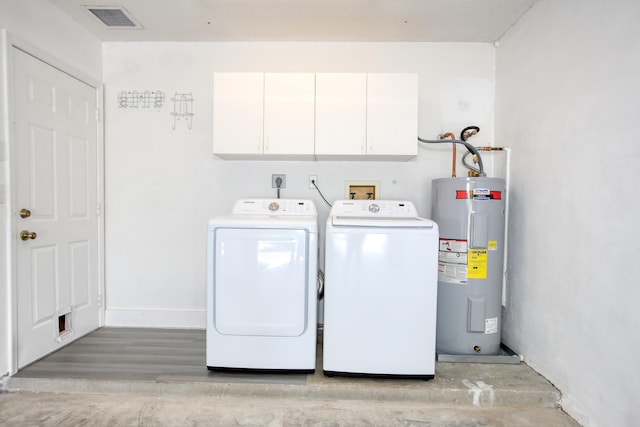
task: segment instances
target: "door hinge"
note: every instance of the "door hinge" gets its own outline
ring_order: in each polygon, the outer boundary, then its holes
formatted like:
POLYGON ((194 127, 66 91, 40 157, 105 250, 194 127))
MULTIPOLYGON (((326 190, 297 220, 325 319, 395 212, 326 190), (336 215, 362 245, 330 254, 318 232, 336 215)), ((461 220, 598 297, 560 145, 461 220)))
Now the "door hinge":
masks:
POLYGON ((98 124, 100 121, 100 109, 96 109, 95 112, 95 119, 98 124))
POLYGON ((96 216, 99 217, 100 217, 101 213, 101 204, 99 203, 97 203, 96 208, 96 216))
POLYGON ((103 304, 103 299, 102 295, 98 295, 97 303, 98 307, 101 307, 103 304))

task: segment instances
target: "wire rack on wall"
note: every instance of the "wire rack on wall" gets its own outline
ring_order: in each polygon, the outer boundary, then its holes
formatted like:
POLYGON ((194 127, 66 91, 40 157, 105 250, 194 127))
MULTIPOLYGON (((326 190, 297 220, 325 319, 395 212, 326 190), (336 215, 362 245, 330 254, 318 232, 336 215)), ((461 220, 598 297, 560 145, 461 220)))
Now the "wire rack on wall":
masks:
POLYGON ((173 125, 172 127, 175 131, 176 125, 176 121, 184 119, 186 120, 188 129, 192 129, 193 111, 193 98, 192 93, 177 93, 177 91, 172 99, 174 108, 171 114, 173 117, 173 125))
POLYGON ((118 93, 118 106, 121 108, 154 108, 159 110, 164 105, 165 95, 162 91, 122 91, 118 93))

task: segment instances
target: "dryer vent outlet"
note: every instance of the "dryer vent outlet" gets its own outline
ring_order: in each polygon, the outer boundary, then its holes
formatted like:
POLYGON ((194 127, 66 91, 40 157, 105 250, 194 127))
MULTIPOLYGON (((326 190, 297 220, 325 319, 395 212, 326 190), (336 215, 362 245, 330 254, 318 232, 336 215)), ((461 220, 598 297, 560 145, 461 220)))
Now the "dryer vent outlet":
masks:
POLYGON ((284 174, 272 174, 272 188, 286 188, 286 175, 284 174))

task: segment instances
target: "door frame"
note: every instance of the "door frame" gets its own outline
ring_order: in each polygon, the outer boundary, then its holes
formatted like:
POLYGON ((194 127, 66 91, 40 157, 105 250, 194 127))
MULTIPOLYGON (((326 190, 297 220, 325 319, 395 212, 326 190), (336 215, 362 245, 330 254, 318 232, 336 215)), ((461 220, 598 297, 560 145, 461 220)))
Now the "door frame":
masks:
POLYGON ((8 252, 5 262, 8 270, 5 278, 9 280, 8 287, 9 302, 10 306, 8 315, 10 336, 9 354, 10 376, 18 372, 18 327, 17 322, 18 312, 17 289, 17 238, 18 228, 17 213, 19 208, 16 202, 17 181, 16 162, 17 143, 13 130, 15 94, 13 89, 14 77, 13 72, 15 48, 42 61, 56 69, 82 82, 95 89, 96 93, 96 110, 98 115, 97 132, 97 197, 99 205, 98 230, 98 294, 100 303, 99 314, 99 326, 104 326, 105 296, 104 267, 104 129, 104 89, 102 83, 76 69, 72 66, 51 55, 39 48, 13 35, 7 33, 4 49, 6 56, 6 66, 7 114, 8 118, 6 134, 8 134, 7 166, 8 172, 8 197, 6 197, 8 226, 7 246, 8 252))

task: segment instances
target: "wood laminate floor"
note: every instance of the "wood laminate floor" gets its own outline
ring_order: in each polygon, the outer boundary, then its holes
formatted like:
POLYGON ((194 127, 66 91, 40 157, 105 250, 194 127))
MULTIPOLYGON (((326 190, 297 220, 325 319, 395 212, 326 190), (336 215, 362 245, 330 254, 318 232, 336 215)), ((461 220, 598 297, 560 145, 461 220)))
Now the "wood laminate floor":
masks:
POLYGON ((53 378, 132 380, 177 381, 206 381, 287 384, 304 384, 307 379, 307 374, 265 374, 214 372, 206 368, 205 330, 134 328, 114 328, 106 327, 97 330, 67 346, 20 370, 14 377, 19 378, 53 378))

